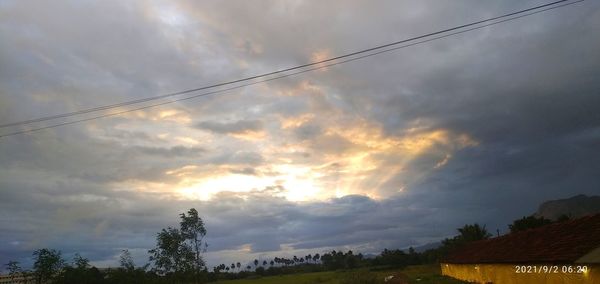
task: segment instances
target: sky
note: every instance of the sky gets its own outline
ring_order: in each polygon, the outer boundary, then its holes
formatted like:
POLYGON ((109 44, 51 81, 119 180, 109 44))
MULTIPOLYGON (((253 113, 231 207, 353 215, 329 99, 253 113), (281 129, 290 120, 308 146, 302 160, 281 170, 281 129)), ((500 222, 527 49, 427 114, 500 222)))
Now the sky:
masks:
MULTIPOLYGON (((169 226, 178 226, 178 214, 196 207, 207 226, 208 267, 224 263, 315 253, 338 249, 375 254, 386 248, 418 247, 454 235, 459 226, 475 222, 505 233, 512 220, 533 213, 542 201, 600 192, 600 79, 600 2, 586 1, 566 7, 349 63, 200 98, 26 134, 0 138, 0 264, 14 259, 28 265, 33 250, 46 247, 61 250, 68 260, 76 251, 100 267, 117 266, 120 251, 129 248, 138 266, 148 262, 147 250, 154 246, 156 233, 169 226)), ((42 1, 0 1, 0 122, 7 123, 160 95, 236 79, 319 60, 546 3, 540 1, 42 1)), ((60 120, 0 129, 1 134, 68 121, 60 120)))

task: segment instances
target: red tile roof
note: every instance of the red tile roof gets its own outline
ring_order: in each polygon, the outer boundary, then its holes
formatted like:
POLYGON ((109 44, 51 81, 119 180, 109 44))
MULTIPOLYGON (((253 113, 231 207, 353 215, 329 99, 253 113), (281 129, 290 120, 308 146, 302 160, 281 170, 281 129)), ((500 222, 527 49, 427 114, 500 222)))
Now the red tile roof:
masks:
POLYGON ((571 263, 596 248, 600 247, 600 214, 597 214, 563 222, 550 224, 545 226, 486 240, 478 241, 468 244, 447 256, 442 262, 462 264, 471 263, 571 263))

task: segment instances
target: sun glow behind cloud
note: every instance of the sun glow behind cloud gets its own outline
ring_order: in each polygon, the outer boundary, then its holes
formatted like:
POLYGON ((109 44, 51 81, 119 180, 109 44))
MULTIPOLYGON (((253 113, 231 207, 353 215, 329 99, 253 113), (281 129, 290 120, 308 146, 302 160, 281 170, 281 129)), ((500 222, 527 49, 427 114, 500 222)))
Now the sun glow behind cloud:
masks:
MULTIPOLYGON (((327 89, 306 81, 302 81, 290 87, 275 87, 267 85, 262 88, 268 95, 270 100, 274 97, 285 100, 300 100, 306 103, 304 111, 290 115, 283 113, 262 113, 269 109, 268 105, 257 103, 258 113, 252 112, 250 118, 214 115, 197 118, 194 112, 181 107, 159 108, 122 116, 128 124, 120 122, 114 128, 119 130, 145 129, 150 122, 153 127, 148 129, 163 149, 192 148, 203 149, 192 156, 186 155, 175 158, 180 161, 163 172, 163 176, 155 176, 155 180, 145 183, 141 181, 130 182, 132 188, 139 192, 161 192, 178 199, 201 200, 210 200, 221 192, 244 193, 278 187, 282 189, 268 194, 299 202, 322 200, 354 194, 363 195, 375 199, 385 199, 410 188, 412 184, 451 162, 455 151, 479 144, 465 133, 455 133, 448 129, 432 128, 425 122, 419 120, 409 123, 410 127, 397 133, 386 133, 381 123, 345 111, 330 103, 327 89), (411 169, 413 161, 426 160, 425 168, 421 162, 418 171, 411 169)), ((122 143, 158 147, 142 139, 137 143, 129 138, 122 143)), ((111 130, 105 129, 105 134, 109 135, 111 130)), ((95 127, 89 131, 100 132, 95 127)), ((126 182, 119 185, 124 187, 126 182)))
POLYGON ((386 137, 378 130, 367 124, 357 124, 355 129, 332 128, 324 132, 347 138, 353 144, 344 151, 321 155, 307 162, 300 162, 296 159, 281 157, 284 153, 310 152, 311 145, 300 143, 282 148, 273 147, 272 152, 265 150, 262 154, 267 156, 267 160, 272 162, 235 172, 233 168, 221 167, 212 170, 202 169, 192 165, 166 172, 166 174, 179 178, 177 194, 187 199, 209 200, 219 192, 241 192, 260 191, 277 185, 283 189, 273 194, 291 201, 302 201, 321 200, 353 194, 359 194, 379 199, 401 191, 416 177, 424 177, 429 172, 412 173, 403 171, 413 160, 423 155, 434 155, 438 160, 431 162, 430 171, 440 168, 449 162, 454 151, 478 144, 464 135, 456 135, 444 130, 434 130, 429 132, 412 134, 405 137, 386 137), (381 189, 387 182, 398 177, 405 179, 405 183, 392 192, 381 189))
POLYGON ((259 191, 274 186, 279 186, 286 189, 274 194, 292 201, 305 201, 319 199, 325 197, 320 195, 321 189, 315 185, 313 178, 315 174, 308 168, 297 167, 283 165, 274 167, 277 171, 285 173, 280 175, 275 176, 263 177, 251 175, 226 173, 222 175, 214 176, 209 177, 196 182, 192 182, 192 185, 178 189, 177 192, 183 197, 189 199, 210 200, 212 197, 221 192, 242 192, 259 191))

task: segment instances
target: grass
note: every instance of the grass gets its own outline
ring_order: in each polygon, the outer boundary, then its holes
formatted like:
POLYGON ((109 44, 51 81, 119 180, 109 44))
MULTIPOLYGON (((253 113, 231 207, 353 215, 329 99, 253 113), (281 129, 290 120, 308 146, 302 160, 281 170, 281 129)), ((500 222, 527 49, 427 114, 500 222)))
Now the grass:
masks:
POLYGON ((331 282, 340 277, 338 276, 339 272, 328 271, 324 272, 307 273, 291 274, 275 276, 271 276, 254 279, 246 279, 234 280, 220 281, 215 283, 222 284, 256 284, 260 283, 269 284, 287 283, 291 284, 326 283, 339 283, 337 282, 331 282))
POLYGON ((332 271, 309 273, 304 273, 275 276, 271 276, 254 279, 247 279, 220 281, 215 283, 222 284, 289 284, 305 284, 320 283, 324 284, 383 283, 383 278, 392 274, 401 273, 405 275, 410 283, 421 284, 456 284, 467 283, 441 275, 440 268, 438 265, 419 265, 417 266, 410 266, 403 269, 375 271, 370 271, 366 268, 349 271, 332 271), (378 279, 378 282, 372 282, 372 279, 378 279), (372 277, 361 277, 367 275, 372 277))
POLYGON ((428 284, 457 284, 468 283, 441 275, 440 265, 417 265, 415 266, 410 266, 398 271, 402 273, 408 277, 409 283, 428 284))

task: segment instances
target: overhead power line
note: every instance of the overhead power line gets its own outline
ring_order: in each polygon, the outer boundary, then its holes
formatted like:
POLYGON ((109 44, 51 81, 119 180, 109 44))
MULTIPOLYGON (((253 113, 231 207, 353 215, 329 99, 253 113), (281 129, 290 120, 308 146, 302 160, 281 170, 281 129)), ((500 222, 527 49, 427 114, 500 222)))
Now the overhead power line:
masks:
POLYGON ((224 86, 283 73, 283 75, 226 88, 177 99, 116 112, 60 123, 0 135, 0 138, 10 136, 32 132, 67 125, 123 114, 205 96, 229 91, 257 84, 284 78, 357 60, 436 40, 506 22, 584 1, 561 0, 546 4, 466 24, 419 36, 334 57, 323 60, 240 79, 158 96, 129 101, 66 113, 11 123, 1 124, 0 128, 23 125, 50 120, 117 108, 129 105, 181 95, 217 87, 224 86), (285 74, 287 72, 313 66, 311 68, 285 74), (343 58, 349 58, 341 61, 332 62, 343 58), (413 43, 401 45, 412 41, 413 43), (430 39, 420 40, 428 37, 430 39))

